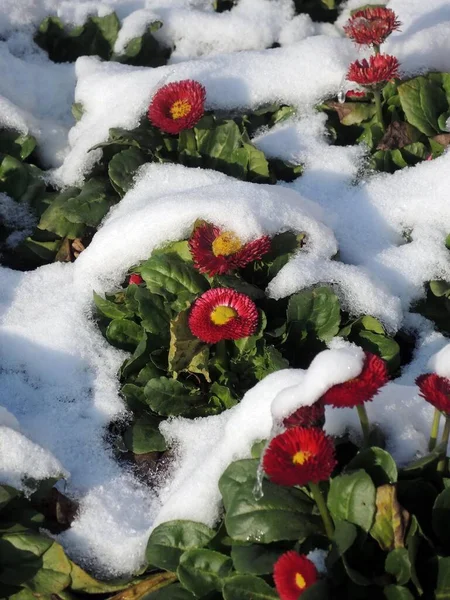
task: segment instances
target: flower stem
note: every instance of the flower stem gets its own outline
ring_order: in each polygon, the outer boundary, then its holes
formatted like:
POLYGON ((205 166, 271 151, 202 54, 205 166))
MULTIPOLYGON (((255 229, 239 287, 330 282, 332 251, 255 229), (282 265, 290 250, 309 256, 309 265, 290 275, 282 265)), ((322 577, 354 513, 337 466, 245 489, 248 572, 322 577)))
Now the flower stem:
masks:
POLYGON ((320 513, 325 529, 327 535, 330 540, 333 538, 334 532, 334 526, 329 512, 324 499, 321 491, 318 484, 310 482, 309 485, 312 495, 315 501, 320 513))
POLYGON ((446 470, 447 462, 447 447, 450 435, 450 416, 446 415, 446 419, 443 433, 441 443, 445 444, 445 455, 439 462, 437 466, 437 471, 442 473, 446 470))
POLYGON ((431 451, 435 448, 437 441, 438 433, 441 414, 439 410, 435 408, 434 412, 434 416, 433 420, 430 434, 430 438, 428 447, 429 451, 431 451))
POLYGON ((380 45, 378 44, 373 44, 373 46, 374 54, 376 55, 380 54, 380 45))
POLYGON ((377 89, 372 91, 374 92, 373 93, 376 110, 376 114, 378 122, 383 132, 385 129, 381 103, 381 91, 377 89))
POLYGON ((229 368, 229 359, 226 344, 226 340, 220 340, 220 341, 216 343, 216 356, 220 365, 226 370, 230 369, 229 368))
POLYGON ((369 446, 369 442, 370 426, 368 417, 366 409, 364 403, 356 407, 360 421, 364 439, 364 446, 369 446))

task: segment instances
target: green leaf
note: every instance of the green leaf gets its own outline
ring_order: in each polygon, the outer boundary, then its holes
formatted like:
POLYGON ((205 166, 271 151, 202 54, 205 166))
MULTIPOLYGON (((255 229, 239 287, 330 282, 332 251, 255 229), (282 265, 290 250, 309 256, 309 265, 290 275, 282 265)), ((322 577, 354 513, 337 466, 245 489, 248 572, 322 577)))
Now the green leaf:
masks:
MULTIPOLYGON (((170 370, 178 373, 184 370, 190 371, 190 366, 195 358, 208 346, 198 338, 192 334, 188 324, 188 315, 189 311, 186 310, 179 313, 177 317, 171 321, 170 326, 169 369, 170 370)), ((207 359, 203 369, 207 370, 207 359)), ((197 369, 198 373, 198 365, 195 365, 197 369)))
POLYGON ((188 549, 201 548, 210 542, 215 535, 215 531, 203 524, 191 521, 175 520, 160 524, 154 529, 149 538, 146 551, 146 558, 149 564, 158 568, 170 571, 176 571, 182 554, 188 549))
POLYGON ((220 159, 228 163, 232 159, 234 151, 239 148, 241 140, 241 133, 236 123, 230 119, 219 125, 215 124, 214 128, 202 128, 204 122, 202 119, 194 129, 197 145, 198 152, 203 155, 213 158, 220 159))
POLYGON ((296 293, 290 299, 287 312, 287 322, 295 326, 295 329, 311 331, 322 341, 329 341, 336 335, 339 330, 340 320, 340 307, 339 300, 335 293, 328 287, 319 287, 296 293))
POLYGON ((396 369, 400 364, 400 346, 395 340, 385 335, 381 335, 370 331, 361 330, 356 336, 355 341, 365 350, 376 354, 386 361, 391 369, 396 369))
POLYGON ((433 280, 429 282, 430 288, 433 294, 438 297, 447 296, 445 297, 450 298, 450 282, 445 281, 441 280, 433 280))
POLYGON ((265 292, 258 287, 249 283, 234 273, 233 275, 219 275, 215 276, 214 281, 214 285, 218 287, 224 287, 233 289, 241 293, 245 294, 254 300, 260 299, 265 297, 265 292))
POLYGON ((228 579, 225 583, 222 591, 224 600, 275 600, 279 598, 277 593, 264 580, 250 574, 248 575, 236 575, 228 579))
POLYGON ((42 555, 42 566, 33 578, 27 581, 27 587, 34 592, 42 594, 54 594, 60 592, 70 584, 71 565, 62 548, 59 544, 53 543, 51 547, 42 555))
POLYGON ((26 584, 28 588, 34 592, 45 594, 57 593, 65 588, 70 582, 70 564, 59 544, 32 532, 4 533, 0 539, 0 563, 2 567, 0 574, 0 582, 10 585, 21 585, 26 584))
POLYGON ((0 151, 4 154, 9 155, 19 160, 24 160, 32 154, 36 146, 36 139, 31 135, 20 133, 17 131, 9 129, 0 130, 0 151))
POLYGON ((136 323, 127 319, 113 319, 108 326, 106 332, 106 337, 111 344, 119 348, 126 350, 134 351, 144 336, 144 330, 136 323))
POLYGON ((431 452, 431 453, 411 463, 400 470, 400 477, 404 477, 413 478, 426 475, 434 471, 443 453, 446 449, 446 445, 441 443, 431 452))
POLYGON ((425 76, 419 76, 408 81, 398 86, 398 91, 402 108, 405 114, 407 121, 418 129, 427 136, 432 136, 439 132, 438 117, 443 111, 448 109, 448 104, 444 93, 439 85, 425 76))
POLYGON ((414 597, 408 589, 404 587, 396 585, 389 585, 384 588, 384 595, 387 600, 414 600, 414 597))
POLYGON ((75 120, 77 121, 81 120, 82 117, 84 113, 84 109, 83 104, 78 102, 79 103, 73 103, 71 109, 72 114, 75 120))
POLYGON ((252 181, 259 181, 263 182, 269 180, 270 175, 269 170, 269 164, 263 152, 259 150, 253 145, 249 143, 244 143, 243 146, 247 153, 248 159, 248 170, 252 181))
POLYGON ((322 531, 322 525, 320 520, 317 516, 312 514, 313 505, 301 490, 279 486, 267 480, 262 481, 263 496, 259 499, 255 499, 255 489, 257 482, 256 470, 260 461, 252 459, 245 459, 231 464, 224 472, 219 482, 219 486, 226 511, 225 524, 229 535, 237 541, 260 543, 265 544, 282 540, 296 540, 312 533, 322 531))
POLYGON ((372 525, 375 514, 375 497, 376 493, 374 484, 368 474, 364 470, 359 470, 351 474, 343 474, 332 479, 327 501, 328 507, 333 517, 339 519, 348 521, 360 527, 365 531, 369 531, 372 525))
POLYGON ((356 456, 348 463, 346 469, 350 471, 352 470, 363 469, 369 474, 376 486, 379 486, 384 484, 395 483, 398 475, 396 463, 389 453, 377 447, 372 447, 366 449, 360 450, 356 456))
POLYGON ((335 109, 338 114, 341 123, 347 126, 356 125, 369 120, 374 116, 376 110, 374 104, 370 104, 361 102, 346 102, 342 104, 338 102, 330 102, 330 106, 335 109))
POLYGON ((11 500, 20 494, 20 492, 14 488, 10 486, 6 485, 0 485, 0 510, 4 508, 11 500))
POLYGON ((273 346, 266 346, 265 344, 263 354, 257 354, 253 360, 255 376, 257 380, 261 380, 268 375, 282 369, 289 368, 289 361, 283 357, 281 353, 273 346))
POLYGON ((278 547, 255 544, 250 545, 232 545, 231 552, 231 557, 233 561, 234 567, 237 571, 244 573, 250 573, 256 575, 270 575, 273 571, 274 564, 285 551, 278 547))
POLYGON ((405 585, 411 578, 411 563, 409 557, 407 548, 398 548, 391 551, 386 558, 385 565, 386 572, 391 574, 396 578, 398 585, 405 585))
POLYGON ((166 304, 162 297, 151 293, 147 288, 138 286, 133 295, 133 299, 137 304, 137 310, 138 314, 141 319, 141 326, 148 332, 159 338, 162 345, 167 345, 169 338, 169 317, 166 304))
POLYGON ((48 17, 42 22, 34 39, 39 46, 48 52, 50 60, 57 62, 73 62, 82 55, 97 55, 105 60, 109 59, 119 31, 120 25, 117 15, 113 12, 102 17, 93 16, 88 18, 84 24, 66 31, 62 22, 58 17, 48 17))
POLYGON ((151 595, 148 599, 144 598, 143 600, 194 600, 195 596, 185 589, 179 584, 173 584, 156 591, 151 593, 151 595))
POLYGON ((127 318, 133 317, 133 313, 129 311, 128 306, 121 304, 117 304, 104 298, 103 298, 94 292, 93 295, 95 304, 99 312, 104 316, 111 319, 116 319, 127 318))
POLYGON ((386 484, 377 488, 376 493, 376 511, 374 523, 370 530, 372 537, 377 540, 381 548, 386 551, 404 547, 405 537, 409 520, 409 514, 400 505, 397 499, 396 490, 396 486, 386 484))
POLYGON ((343 521, 338 518, 334 519, 335 529, 333 539, 334 543, 335 542, 339 557, 343 555, 351 548, 357 537, 358 531, 355 525, 347 521, 343 521))
POLYGON ((176 254, 154 255, 141 266, 141 275, 145 281, 150 291, 164 296, 164 291, 177 295, 188 291, 192 297, 207 290, 209 286, 206 279, 190 264, 183 261, 176 254))
POLYGON ((83 570, 77 565, 71 561, 71 580, 70 591, 79 592, 87 594, 103 594, 116 591, 121 590, 128 586, 130 582, 114 580, 110 580, 107 582, 97 580, 83 570))
POLYGON ((236 405, 238 402, 237 400, 228 387, 224 385, 220 385, 218 382, 214 382, 210 387, 210 396, 213 400, 216 398, 224 409, 229 409, 236 405))
POLYGON ((443 544, 448 545, 450 541, 450 488, 447 488, 438 495, 435 501, 432 512, 432 524, 434 532, 443 544))
POLYGON ((108 168, 108 174, 111 182, 115 190, 122 196, 133 186, 135 174, 138 168, 145 163, 148 162, 148 158, 137 147, 131 147, 115 154, 109 163, 108 168))
POLYGON ((2 158, 0 165, 0 191, 8 195, 18 201, 26 191, 28 183, 28 174, 26 166, 19 160, 12 156, 0 154, 2 158))
POLYGON ((67 219, 65 211, 68 201, 79 193, 79 189, 71 187, 66 189, 56 196, 41 216, 38 226, 40 230, 44 230, 55 233, 59 236, 74 239, 81 236, 85 229, 84 224, 78 223, 73 223, 67 219))
POLYGON ((201 392, 197 388, 191 387, 176 380, 163 377, 151 379, 145 386, 145 393, 148 405, 158 414, 164 416, 172 416, 187 415, 196 409, 202 399, 201 392))
MULTIPOLYGON (((150 359, 150 355, 153 350, 159 348, 160 344, 158 339, 145 332, 144 331, 142 337, 131 357, 124 362, 120 370, 120 376, 121 380, 127 379, 132 374, 144 368, 148 363, 150 359)), ((151 377, 159 376, 161 373, 156 368, 152 368, 152 372, 144 383, 151 377)))
POLYGON ((159 429, 160 420, 150 415, 144 415, 136 419, 133 425, 126 430, 123 437, 126 447, 135 454, 143 454, 156 451, 161 452, 165 451, 167 448, 165 440, 159 429))
POLYGON ((177 571, 177 573, 180 583, 197 597, 201 597, 215 590, 220 592, 223 584, 223 579, 229 575, 232 569, 232 562, 229 557, 218 552, 201 548, 193 548, 185 552, 181 557, 177 571))
POLYGON ((163 25, 161 21, 153 21, 147 28, 144 34, 130 40, 126 45, 124 54, 119 56, 115 55, 113 60, 131 65, 138 66, 157 67, 166 63, 170 50, 161 46, 153 35, 154 32, 160 29, 163 25))
POLYGON ((75 196, 70 196, 62 208, 62 211, 66 219, 73 223, 81 223, 93 227, 97 227, 108 211, 110 207, 115 201, 107 192, 107 187, 104 180, 99 178, 90 178, 85 184, 79 193, 75 196))
POLYGON ((438 566, 438 575, 437 582, 435 590, 435 596, 436 600, 450 600, 450 557, 437 556, 438 566))

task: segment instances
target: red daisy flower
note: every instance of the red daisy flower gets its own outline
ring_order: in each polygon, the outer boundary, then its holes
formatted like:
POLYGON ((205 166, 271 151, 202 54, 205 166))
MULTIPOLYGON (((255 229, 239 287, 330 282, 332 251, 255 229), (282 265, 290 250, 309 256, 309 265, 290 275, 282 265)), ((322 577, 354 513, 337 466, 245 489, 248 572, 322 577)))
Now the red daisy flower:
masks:
POLYGON ((205 223, 195 229, 189 243, 190 250, 193 257, 195 267, 202 273, 206 273, 210 276, 227 273, 231 270, 244 267, 249 263, 259 259, 270 250, 270 238, 265 235, 244 245, 233 232, 222 231, 215 225, 205 223))
POLYGON ((356 406, 372 400, 379 391, 389 380, 388 370, 385 362, 377 356, 370 353, 365 353, 365 360, 362 371, 357 377, 343 383, 332 386, 320 399, 326 405, 332 405, 339 408, 356 406))
POLYGON ((429 373, 418 376, 415 381, 420 390, 420 395, 437 409, 447 414, 450 414, 450 379, 440 376, 435 373, 429 373))
POLYGON ((308 588, 316 582, 318 578, 318 573, 314 564, 305 555, 301 555, 294 551, 288 551, 279 558, 274 566, 273 576, 278 594, 281 600, 298 600, 300 595, 308 588))
POLYGON ((364 98, 367 96, 367 92, 366 91, 354 90, 350 90, 346 92, 346 97, 352 99, 360 98, 364 98))
POLYGON ((227 288, 214 288, 206 292, 193 303, 188 321, 191 332, 202 341, 212 344, 226 339, 235 340, 252 335, 256 330, 258 323, 258 311, 253 301, 246 295, 227 288))
POLYGON ((309 406, 305 406, 298 409, 288 417, 284 419, 283 424, 288 429, 296 426, 305 427, 323 427, 325 419, 325 406, 320 400, 309 406))
POLYGON ((378 55, 369 57, 369 62, 365 59, 351 63, 347 75, 347 79, 364 86, 376 86, 399 76, 398 70, 400 65, 397 58, 391 55, 378 54, 378 55))
POLYGON ((353 14, 344 28, 345 34, 357 43, 364 45, 380 45, 393 31, 398 30, 401 24, 393 10, 385 7, 368 7, 353 14))
POLYGON ((129 278, 129 282, 130 286, 132 284, 140 285, 139 284, 143 283, 144 280, 143 279, 139 274, 133 273, 129 278))
POLYGON ((295 427, 286 431, 272 439, 263 457, 263 468, 271 480, 280 485, 292 486, 297 485, 303 486, 311 482, 316 483, 329 478, 336 464, 334 446, 332 438, 328 436, 319 428, 311 428, 295 427))
POLYGON ((188 79, 168 84, 160 88, 154 96, 148 110, 148 118, 155 126, 168 133, 177 134, 183 130, 192 128, 200 119, 204 113, 204 104, 206 96, 206 90, 199 82, 188 79))

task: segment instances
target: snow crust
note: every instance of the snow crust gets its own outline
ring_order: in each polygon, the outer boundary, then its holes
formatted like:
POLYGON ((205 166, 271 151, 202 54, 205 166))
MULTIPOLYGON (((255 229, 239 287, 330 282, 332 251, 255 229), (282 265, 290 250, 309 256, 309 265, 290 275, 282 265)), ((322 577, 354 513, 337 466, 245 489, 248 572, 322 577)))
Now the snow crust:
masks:
MULTIPOLYGON (((402 327, 417 337, 414 357, 396 381, 388 384, 367 408, 371 421, 380 425, 387 434, 388 448, 401 464, 425 452, 433 409, 419 397, 413 380, 419 373, 433 370, 443 376, 450 377, 450 353, 446 340, 423 318, 411 312, 412 303, 424 295, 424 282, 440 278, 450 280, 450 261, 443 241, 450 230, 450 154, 391 175, 382 175, 354 184, 365 157, 364 147, 330 147, 323 114, 313 112, 314 103, 340 90, 349 63, 359 55, 355 46, 341 35, 350 10, 360 5, 362 0, 348 0, 336 25, 315 24, 305 15, 294 16, 289 0, 242 0, 230 13, 214 14, 209 0, 115 0, 88 2, 49 0, 0 0, 0 125, 36 135, 44 164, 54 167, 53 180, 63 186, 81 182, 99 156, 86 150, 107 138, 109 127, 134 127, 145 112, 155 90, 166 82, 187 78, 199 79, 207 88, 207 108, 246 109, 273 102, 291 103, 298 109, 296 117, 257 137, 255 142, 266 154, 305 164, 305 174, 295 182, 272 187, 238 182, 218 173, 167 165, 143 166, 131 191, 112 209, 90 245, 73 265, 53 264, 25 274, 0 267, 0 481, 26 489, 26 479, 65 475, 64 492, 80 501, 80 513, 72 527, 59 538, 73 558, 107 575, 127 574, 140 567, 150 529, 171 518, 189 518, 213 525, 219 514, 218 478, 231 461, 249 456, 252 443, 270 437, 275 422, 301 404, 312 404, 328 386, 359 374, 362 362, 361 352, 337 340, 305 370, 287 370, 273 374, 249 391, 239 405, 219 416, 191 421, 176 418, 163 424, 163 433, 176 450, 176 461, 159 488, 151 491, 116 462, 104 433, 110 420, 126 415, 115 373, 126 355, 107 344, 92 320, 92 290, 102 293, 119 284, 129 266, 147 257, 154 247, 186 235, 193 221, 200 216, 234 231, 245 240, 290 228, 307 232, 307 248, 294 256, 269 286, 269 294, 278 299, 315 283, 332 283, 348 311, 378 317, 390 333, 402 327), (157 35, 162 43, 176 48, 169 65, 156 69, 134 68, 82 56, 76 64, 55 65, 32 42, 33 29, 47 14, 58 14, 66 23, 79 24, 90 14, 105 14, 115 9, 123 25, 116 47, 118 51, 156 17, 165 23, 157 35), (73 100, 83 103, 85 113, 76 125, 69 111, 73 100), (276 41, 283 47, 263 51, 276 41), (338 249, 341 261, 331 260, 338 249)), ((399 57, 404 73, 450 69, 450 17, 448 0, 389 0, 403 24, 383 48, 399 57)), ((359 431, 356 412, 327 408, 327 431, 334 435, 359 431)), ((4 197, 0 207, 10 222, 23 217, 4 197)))

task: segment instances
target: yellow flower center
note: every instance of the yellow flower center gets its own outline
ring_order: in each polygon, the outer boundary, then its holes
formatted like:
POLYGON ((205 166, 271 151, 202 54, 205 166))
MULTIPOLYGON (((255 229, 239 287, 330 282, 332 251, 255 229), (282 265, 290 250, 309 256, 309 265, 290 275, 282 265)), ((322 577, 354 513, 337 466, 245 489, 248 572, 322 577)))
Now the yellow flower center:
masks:
POLYGON ((295 578, 295 582, 299 589, 303 590, 306 586, 306 582, 304 578, 300 573, 296 573, 295 578))
POLYGON ((228 306, 217 306, 212 312, 210 316, 212 322, 216 325, 224 325, 237 316, 238 314, 234 309, 228 306))
POLYGON ((310 452, 306 451, 299 451, 293 456, 292 460, 294 464, 296 464, 303 465, 312 455, 310 452))
POLYGON ((215 256, 228 256, 233 254, 237 252, 242 248, 242 244, 238 237, 234 233, 230 232, 224 232, 216 238, 212 244, 212 251, 215 256))
POLYGON ((190 103, 185 99, 181 99, 174 102, 171 107, 170 110, 171 115, 174 120, 184 117, 190 113, 192 107, 190 103))

